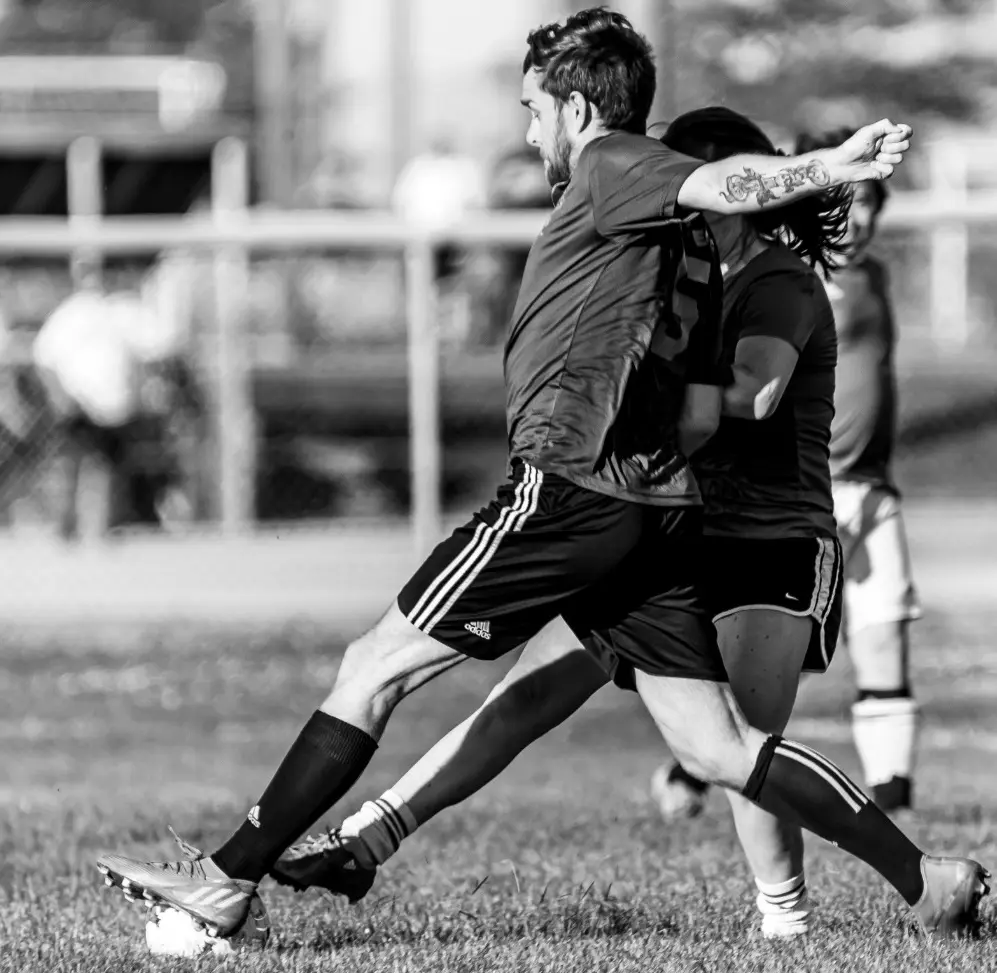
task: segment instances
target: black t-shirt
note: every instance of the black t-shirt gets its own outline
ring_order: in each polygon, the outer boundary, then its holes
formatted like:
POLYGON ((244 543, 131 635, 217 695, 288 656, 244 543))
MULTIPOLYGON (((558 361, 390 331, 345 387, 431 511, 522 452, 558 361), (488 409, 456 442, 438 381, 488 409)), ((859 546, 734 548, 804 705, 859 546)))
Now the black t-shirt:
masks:
POLYGON ((677 447, 676 426, 687 381, 718 381, 715 371, 719 359, 721 282, 715 246, 702 216, 676 217, 676 199, 683 181, 702 163, 679 154, 648 137, 616 132, 587 144, 553 214, 530 252, 506 347, 505 368, 510 459, 521 459, 588 489, 629 500, 662 505, 686 505, 700 503, 696 481, 677 447))
POLYGON ((876 259, 866 257, 858 263, 835 272, 827 286, 837 327, 839 354, 835 408, 830 450, 832 475, 837 479, 870 482, 892 489, 891 461, 894 447, 897 405, 894 367, 895 327, 890 303, 886 270, 876 259))
POLYGON ((724 417, 715 436, 696 454, 693 464, 705 501, 704 533, 765 539, 836 536, 829 466, 829 443, 835 396, 836 334, 831 307, 823 285, 814 270, 788 248, 779 246, 764 251, 726 282, 724 297, 724 357, 732 363, 739 339, 751 336, 777 337, 792 345, 800 356, 777 409, 767 420, 752 420, 724 417))

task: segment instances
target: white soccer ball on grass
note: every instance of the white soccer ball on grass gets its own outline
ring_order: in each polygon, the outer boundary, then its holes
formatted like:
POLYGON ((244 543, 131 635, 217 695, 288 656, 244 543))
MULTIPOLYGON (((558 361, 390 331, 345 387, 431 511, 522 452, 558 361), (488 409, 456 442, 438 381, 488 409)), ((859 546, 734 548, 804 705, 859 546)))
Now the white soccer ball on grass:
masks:
POLYGON ((263 949, 269 940, 270 924, 262 901, 257 894, 251 904, 249 914, 245 922, 230 938, 210 937, 204 929, 199 928, 188 914, 171 907, 159 907, 146 924, 146 941, 151 953, 155 955, 193 958, 211 953, 217 957, 228 957, 248 949, 263 949))

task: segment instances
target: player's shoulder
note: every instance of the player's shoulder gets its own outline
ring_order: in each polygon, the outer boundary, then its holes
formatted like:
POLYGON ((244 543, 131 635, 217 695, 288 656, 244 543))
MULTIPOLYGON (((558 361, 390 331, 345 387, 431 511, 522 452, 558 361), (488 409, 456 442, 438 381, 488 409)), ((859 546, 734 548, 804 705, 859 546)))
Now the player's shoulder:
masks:
POLYGON ((645 135, 616 130, 599 137, 588 144, 582 154, 580 162, 610 166, 619 171, 624 171, 647 160, 666 161, 673 159, 677 162, 687 161, 687 157, 669 148, 659 140, 645 135))
POLYGON ((749 262, 737 276, 735 280, 743 290, 782 288, 797 290, 807 294, 824 292, 822 281, 814 268, 787 246, 776 245, 768 247, 749 262))

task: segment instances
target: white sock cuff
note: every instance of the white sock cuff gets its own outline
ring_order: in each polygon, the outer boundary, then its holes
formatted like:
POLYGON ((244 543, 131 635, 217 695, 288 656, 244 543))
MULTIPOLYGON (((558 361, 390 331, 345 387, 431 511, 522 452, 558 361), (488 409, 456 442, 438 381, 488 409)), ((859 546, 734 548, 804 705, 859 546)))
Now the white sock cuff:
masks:
POLYGON ((775 900, 790 901, 798 897, 805 891, 806 885, 805 872, 801 871, 799 875, 779 883, 768 883, 755 878, 755 883, 759 891, 768 899, 775 900))
POLYGON ((917 717, 920 710, 919 703, 912 697, 870 698, 855 702, 852 706, 852 717, 859 720, 909 716, 917 717))
POLYGON ((379 801, 388 805, 400 819, 405 828, 405 832, 406 836, 410 835, 418 828, 419 824, 411 810, 405 801, 395 791, 387 790, 381 796, 379 801))

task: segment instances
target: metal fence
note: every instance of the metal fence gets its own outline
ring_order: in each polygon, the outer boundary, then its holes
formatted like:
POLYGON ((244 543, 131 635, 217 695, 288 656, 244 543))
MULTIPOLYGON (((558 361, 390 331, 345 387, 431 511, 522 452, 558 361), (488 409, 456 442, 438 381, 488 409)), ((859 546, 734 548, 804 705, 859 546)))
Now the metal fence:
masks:
MULTIPOLYGON (((361 433, 386 435, 395 446, 394 468, 405 472, 415 546, 422 551, 441 533, 444 456, 440 424, 445 418, 458 440, 479 418, 490 444, 485 466, 501 455, 500 357, 494 338, 468 339, 466 325, 476 314, 441 278, 439 255, 449 248, 473 254, 530 247, 547 213, 487 213, 454 227, 413 226, 387 213, 250 212, 245 206, 247 178, 245 148, 234 142, 217 153, 217 195, 212 213, 187 218, 0 220, 0 261, 100 254, 103 259, 158 255, 159 266, 187 266, 172 286, 172 299, 198 304, 185 353, 201 393, 201 415, 175 431, 174 442, 189 445, 187 467, 207 497, 199 516, 229 533, 249 530, 261 514, 260 469, 267 443, 260 395, 291 404, 322 399, 315 412, 350 411, 361 433), (442 400, 456 418, 452 422, 440 412, 442 400), (398 442, 405 442, 406 456, 398 457, 398 442)), ((936 344, 963 348, 979 338, 971 332, 970 269, 973 235, 997 225, 997 195, 941 192, 896 194, 885 213, 885 239, 899 245, 915 236, 922 241, 917 314, 936 344)), ((59 433, 49 414, 22 388, 20 439, 29 445, 13 455, 12 470, 0 486, 0 500, 44 492, 43 468, 59 453, 59 433)), ((353 492, 373 491, 379 483, 376 467, 349 447, 329 448, 329 437, 286 414, 277 424, 300 452, 324 453, 315 466, 355 472, 353 492)), ((334 511, 305 497, 296 516, 334 511)), ((8 366, 28 361, 15 342, 1 357, 8 366)))

